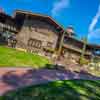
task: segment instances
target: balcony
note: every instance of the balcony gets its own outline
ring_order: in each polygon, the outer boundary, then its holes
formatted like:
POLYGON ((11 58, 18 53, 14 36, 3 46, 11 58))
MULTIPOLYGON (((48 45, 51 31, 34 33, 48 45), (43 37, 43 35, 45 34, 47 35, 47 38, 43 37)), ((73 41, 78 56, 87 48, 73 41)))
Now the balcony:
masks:
MULTIPOLYGON (((72 45, 72 43, 64 43, 63 45, 64 47, 75 51, 79 53, 82 53, 82 48, 80 48, 76 45, 72 45)), ((90 51, 86 51, 85 54, 86 55, 91 55, 91 52, 90 51)))
POLYGON ((0 23, 0 27, 3 28, 16 32, 17 31, 15 27, 13 26, 2 23, 0 23))

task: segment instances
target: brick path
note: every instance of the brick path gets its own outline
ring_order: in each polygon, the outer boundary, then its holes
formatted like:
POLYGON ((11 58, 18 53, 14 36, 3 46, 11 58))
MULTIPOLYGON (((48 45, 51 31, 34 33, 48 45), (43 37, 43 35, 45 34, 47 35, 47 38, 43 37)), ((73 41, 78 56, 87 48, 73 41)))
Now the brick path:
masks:
POLYGON ((70 70, 64 71, 54 70, 42 69, 38 70, 34 70, 30 68, 0 68, 0 95, 2 95, 7 92, 19 88, 31 85, 40 84, 52 81, 59 80, 77 79, 81 79, 94 80, 100 80, 100 77, 97 77, 89 74, 85 72, 79 72, 81 73, 74 72, 68 71, 70 70))

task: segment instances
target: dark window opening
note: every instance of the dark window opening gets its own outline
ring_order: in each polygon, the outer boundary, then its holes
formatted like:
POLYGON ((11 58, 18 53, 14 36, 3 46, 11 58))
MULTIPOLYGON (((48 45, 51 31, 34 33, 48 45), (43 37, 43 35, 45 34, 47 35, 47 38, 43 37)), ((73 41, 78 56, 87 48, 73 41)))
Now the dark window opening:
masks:
POLYGON ((40 40, 32 39, 32 38, 28 40, 28 46, 30 47, 41 48, 42 42, 40 40))
POLYGON ((53 43, 49 42, 47 43, 47 47, 52 48, 53 43))

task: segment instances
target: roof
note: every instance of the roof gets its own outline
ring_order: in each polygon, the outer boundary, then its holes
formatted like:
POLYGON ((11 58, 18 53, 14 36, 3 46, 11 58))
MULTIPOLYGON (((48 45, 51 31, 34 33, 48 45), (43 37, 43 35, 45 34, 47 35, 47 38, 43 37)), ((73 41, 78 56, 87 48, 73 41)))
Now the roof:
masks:
POLYGON ((13 21, 15 19, 13 17, 3 12, 0 12, 0 17, 6 18, 5 17, 13 21))
POLYGON ((17 31, 15 25, 14 27, 15 21, 15 20, 12 16, 5 14, 7 13, 1 12, 0 13, 0 27, 10 30, 11 32, 15 32, 16 34, 17 31), (10 22, 5 22, 6 19, 10 20, 8 21, 10 22), (2 19, 3 19, 3 20, 2 21, 2 19))
MULTIPOLYGON (((94 49, 99 49, 100 51, 100 45, 92 44, 87 43, 87 48, 94 49)), ((77 42, 78 43, 80 43, 82 45, 85 43, 81 40, 75 39, 77 38, 67 36, 67 38, 69 38, 77 42)), ((65 37, 66 37, 66 36, 65 35, 65 37)))
POLYGON ((46 20, 50 23, 54 25, 55 27, 63 32, 64 32, 64 28, 61 26, 55 21, 54 20, 53 18, 47 15, 40 14, 34 13, 27 11, 19 10, 15 10, 13 17, 14 16, 15 18, 18 13, 23 13, 24 14, 33 16, 40 17, 46 20))

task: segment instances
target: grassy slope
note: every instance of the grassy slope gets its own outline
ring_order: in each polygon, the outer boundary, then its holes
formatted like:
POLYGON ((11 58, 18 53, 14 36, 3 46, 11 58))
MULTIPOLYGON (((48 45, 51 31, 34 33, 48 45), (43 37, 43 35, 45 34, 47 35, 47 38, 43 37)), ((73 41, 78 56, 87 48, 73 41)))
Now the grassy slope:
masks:
POLYGON ((31 66, 35 66, 33 67, 38 66, 40 67, 43 66, 48 63, 50 62, 45 58, 40 56, 39 56, 35 54, 27 53, 15 50, 15 49, 8 48, 0 46, 0 64, 1 68, 3 66, 20 66, 18 67, 23 66, 29 66, 27 67, 31 66))
POLYGON ((100 100, 100 81, 93 81, 77 80, 69 80, 67 81, 58 81, 42 85, 33 86, 18 90, 15 92, 11 92, 7 94, 3 97, 1 97, 1 100, 100 100))

